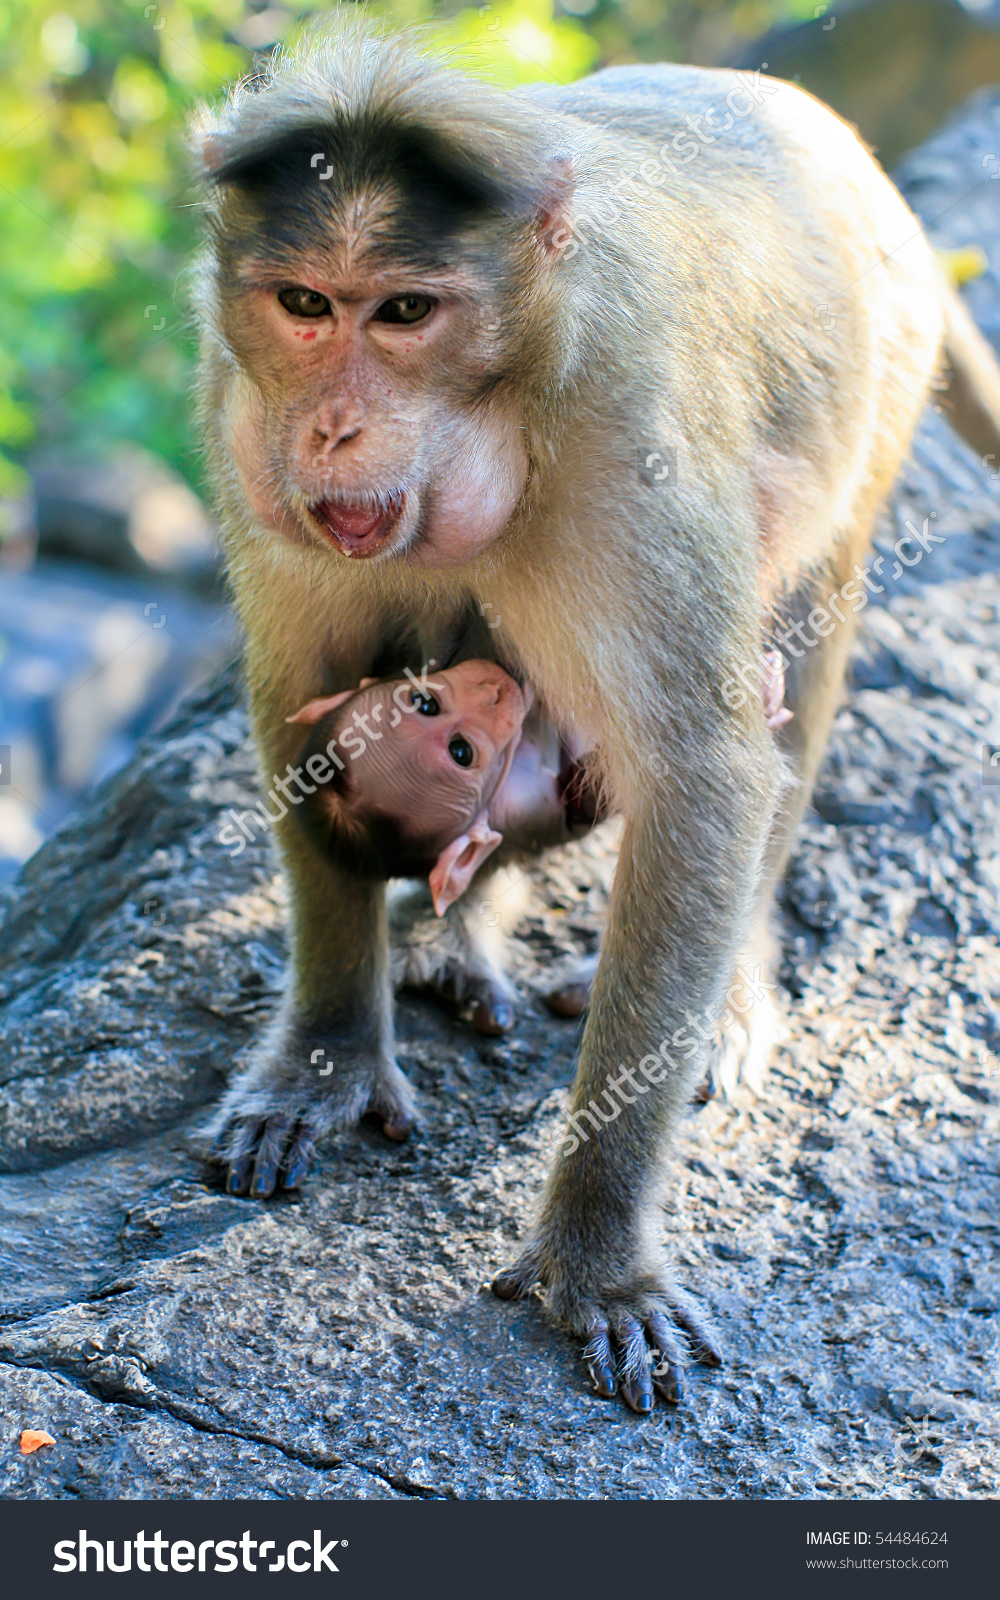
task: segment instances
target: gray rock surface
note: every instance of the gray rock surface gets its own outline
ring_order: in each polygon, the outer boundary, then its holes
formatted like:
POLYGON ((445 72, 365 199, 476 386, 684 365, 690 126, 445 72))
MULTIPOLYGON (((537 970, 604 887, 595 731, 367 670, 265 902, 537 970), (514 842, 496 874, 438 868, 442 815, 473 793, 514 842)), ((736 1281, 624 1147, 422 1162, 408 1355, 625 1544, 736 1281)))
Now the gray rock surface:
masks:
POLYGON ((222 602, 187 592, 159 576, 134 577, 79 563, 43 560, 23 571, 0 565, 0 883, 12 879, 39 845, 97 783, 127 763, 143 736, 163 724, 186 693, 212 679, 237 650, 234 624, 222 602))
MULTIPOLYGON (((201 696, 43 847, 5 898, 0 936, 0 1229, 5 1259, 0 1310, 1 1493, 18 1496, 975 1497, 1000 1494, 998 1201, 1000 1193, 1000 963, 997 952, 1000 785, 984 783, 983 745, 1000 738, 1000 498, 988 472, 929 414, 881 539, 883 592, 866 610, 853 692, 839 719, 815 810, 804 827, 781 911, 784 1032, 761 1096, 741 1087, 687 1119, 667 1179, 665 1225, 684 1277, 712 1305, 730 1354, 722 1373, 692 1372, 685 1405, 640 1420, 590 1393, 576 1352, 528 1306, 498 1304, 481 1287, 523 1230, 553 1141, 579 1030, 549 1018, 538 1000, 555 960, 594 947, 614 861, 611 828, 539 868, 514 952, 524 1003, 514 1039, 487 1043, 419 998, 400 1003, 401 1058, 421 1094, 423 1129, 406 1147, 389 1146, 369 1128, 331 1140, 303 1196, 263 1206, 215 1193, 191 1150, 190 1133, 276 1003, 284 953, 284 902, 266 840, 233 858, 217 843, 221 820, 256 793, 245 717, 231 679, 201 696), (892 549, 900 527, 929 518, 944 538, 908 569, 892 549), (21 1427, 47 1428, 57 1444, 23 1459, 16 1441, 21 1427)), ((961 236, 968 217, 994 264, 973 295, 984 322, 1000 317, 1000 187, 982 176, 981 154, 1000 149, 1000 96, 992 96, 920 153, 914 200, 961 236)))

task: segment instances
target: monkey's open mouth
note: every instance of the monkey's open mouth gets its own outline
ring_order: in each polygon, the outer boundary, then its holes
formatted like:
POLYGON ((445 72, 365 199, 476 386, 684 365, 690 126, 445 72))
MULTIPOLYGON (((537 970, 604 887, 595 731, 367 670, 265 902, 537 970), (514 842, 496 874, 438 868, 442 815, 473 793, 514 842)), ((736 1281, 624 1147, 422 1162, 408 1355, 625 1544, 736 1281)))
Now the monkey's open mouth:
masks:
POLYGON ((403 512, 405 500, 403 494, 394 494, 386 504, 350 505, 326 499, 309 506, 310 514, 332 537, 345 554, 357 557, 374 553, 395 526, 403 512))

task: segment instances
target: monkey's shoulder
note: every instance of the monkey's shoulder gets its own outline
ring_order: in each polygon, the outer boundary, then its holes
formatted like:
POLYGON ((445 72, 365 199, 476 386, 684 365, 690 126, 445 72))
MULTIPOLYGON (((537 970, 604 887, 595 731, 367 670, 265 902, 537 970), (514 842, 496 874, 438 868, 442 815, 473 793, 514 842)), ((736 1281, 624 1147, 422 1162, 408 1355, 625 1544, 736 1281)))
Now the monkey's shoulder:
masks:
POLYGON ((569 85, 531 85, 521 92, 546 108, 598 127, 603 131, 661 143, 672 138, 682 161, 697 152, 700 164, 743 154, 765 167, 780 166, 782 153, 797 164, 804 150, 814 159, 830 157, 840 163, 872 165, 870 155, 854 129, 833 110, 795 84, 759 73, 665 63, 612 66, 569 85))

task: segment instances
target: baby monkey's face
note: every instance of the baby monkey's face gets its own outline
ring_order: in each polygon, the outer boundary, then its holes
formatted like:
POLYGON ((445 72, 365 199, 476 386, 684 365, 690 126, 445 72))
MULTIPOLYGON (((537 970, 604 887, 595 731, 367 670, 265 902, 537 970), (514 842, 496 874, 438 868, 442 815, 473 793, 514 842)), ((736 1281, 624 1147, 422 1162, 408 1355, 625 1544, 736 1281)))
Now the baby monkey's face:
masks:
POLYGON ((382 707, 380 726, 387 729, 384 751, 375 751, 371 777, 356 770, 360 786, 372 803, 377 801, 375 784, 381 784, 382 805, 388 792, 397 791, 401 800, 412 797, 417 803, 414 816, 423 835, 465 826, 490 801, 506 777, 531 700, 531 689, 523 689, 495 663, 477 659, 425 676, 426 690, 410 685, 400 694, 398 685, 378 685, 360 693, 376 695, 382 707), (408 714, 400 714, 400 701, 408 708, 408 714))
POLYGON ((289 720, 307 723, 328 722, 346 769, 345 782, 321 799, 334 825, 348 816, 368 826, 375 820, 392 822, 403 836, 437 864, 429 879, 439 912, 457 896, 501 837, 489 827, 487 807, 507 777, 533 695, 493 662, 476 659, 412 680, 364 681, 358 690, 311 702, 289 720))

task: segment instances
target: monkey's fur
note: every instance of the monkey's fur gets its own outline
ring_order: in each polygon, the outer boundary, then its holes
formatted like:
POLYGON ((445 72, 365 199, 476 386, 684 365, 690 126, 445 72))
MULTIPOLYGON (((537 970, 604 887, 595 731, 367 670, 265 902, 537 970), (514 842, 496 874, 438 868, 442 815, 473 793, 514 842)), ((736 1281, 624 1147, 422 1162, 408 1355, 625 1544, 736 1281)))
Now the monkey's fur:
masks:
MULTIPOLYGON (((755 695, 733 708, 725 686, 758 661, 775 614, 798 615, 851 581, 945 355, 966 434, 979 450, 1000 437, 1000 372, 940 274, 919 225, 850 128, 797 87, 764 80, 726 131, 703 117, 738 87, 734 74, 670 66, 613 68, 575 85, 506 92, 466 80, 349 16, 278 63, 196 131, 205 169, 208 239, 195 294, 202 331, 200 413, 245 646, 253 719, 264 776, 284 772, 302 737, 283 720, 309 697, 350 687, 363 675, 423 664, 470 601, 499 622, 493 646, 539 690, 556 718, 600 750, 614 802, 627 821, 573 1096, 575 1110, 721 1000, 736 963, 763 940, 772 890, 822 757, 850 643, 850 619, 788 665, 787 699, 795 718, 775 737, 755 695), (318 505, 406 508, 372 552, 350 560, 312 510, 318 505), (355 308, 391 296, 438 296, 422 350, 355 308), (303 285, 338 304, 307 348, 274 299, 281 284, 303 285), (620 180, 661 151, 674 169, 627 191, 620 180), (676 462, 665 484, 642 475, 642 453, 660 448, 676 462), (700 113, 701 149, 687 162, 672 141, 700 113), (617 219, 608 225, 609 184, 618 185, 617 219)), ((251 1069, 229 1088, 215 1126, 233 1190, 263 1195, 300 1182, 316 1138, 373 1110, 397 1136, 413 1121, 412 1092, 394 1061, 384 889, 322 859, 290 816, 277 830, 290 888, 293 958, 286 1003, 251 1069), (319 1049, 336 1070, 320 1078, 309 1057, 319 1049)), ((641 1411, 680 1394, 677 1322, 706 1361, 719 1359, 665 1267, 657 1210, 665 1144, 706 1063, 694 1055, 554 1167, 519 1260, 495 1281, 505 1297, 543 1285, 549 1315, 587 1344, 595 1384, 641 1411)))

